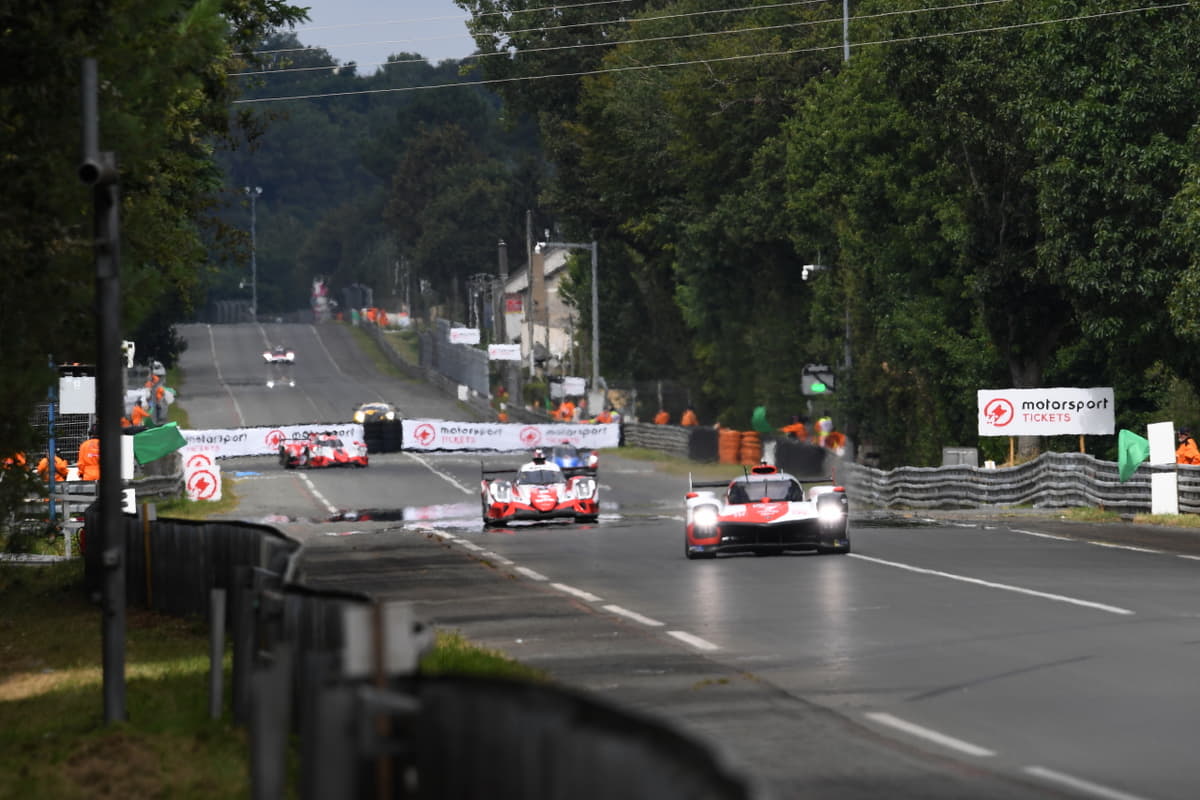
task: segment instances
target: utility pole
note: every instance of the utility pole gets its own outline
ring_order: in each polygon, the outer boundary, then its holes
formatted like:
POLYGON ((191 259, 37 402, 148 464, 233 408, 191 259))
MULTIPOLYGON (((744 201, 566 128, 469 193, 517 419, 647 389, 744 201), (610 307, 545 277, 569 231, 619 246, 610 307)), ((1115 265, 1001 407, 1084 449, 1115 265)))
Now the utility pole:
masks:
POLYGON ((126 721, 125 650, 126 620, 126 546, 122 516, 121 457, 121 433, 118 421, 123 414, 124 388, 121 384, 121 367, 119 250, 120 246, 118 172, 115 152, 99 150, 98 82, 96 60, 87 57, 82 64, 83 154, 78 176, 93 188, 97 367, 97 422, 100 444, 100 477, 98 484, 101 562, 103 567, 102 650, 104 713, 108 725, 126 721))
POLYGON ((533 293, 533 252, 532 211, 527 209, 526 224, 527 252, 527 287, 525 309, 525 316, 527 325, 526 340, 528 351, 528 362, 529 378, 532 382, 534 375, 534 356, 533 293))
POLYGON ((848 62, 850 58, 849 27, 849 0, 843 0, 843 48, 844 62, 848 62))
POLYGON ((592 359, 591 391, 599 391, 599 341, 600 337, 599 326, 598 281, 598 242, 594 240, 589 243, 555 242, 549 242, 541 243, 548 247, 557 247, 580 250, 590 250, 591 256, 591 295, 592 329, 592 359))
POLYGON ((257 279, 256 256, 256 201, 264 190, 259 186, 252 187, 246 186, 243 191, 249 197, 251 206, 251 255, 252 277, 252 293, 251 314, 255 321, 257 320, 257 279))

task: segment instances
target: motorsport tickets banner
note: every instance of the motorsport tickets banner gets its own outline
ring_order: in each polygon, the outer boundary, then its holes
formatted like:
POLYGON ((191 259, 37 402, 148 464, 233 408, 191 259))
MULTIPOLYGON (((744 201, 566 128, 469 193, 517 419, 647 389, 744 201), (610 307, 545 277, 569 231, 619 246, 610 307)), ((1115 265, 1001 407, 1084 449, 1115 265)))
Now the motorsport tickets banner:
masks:
POLYGON ((518 451, 568 442, 580 448, 595 449, 619 446, 620 428, 619 424, 509 424, 405 419, 403 423, 403 450, 408 451, 462 450, 518 451))
POLYGON ((269 427, 251 427, 230 429, 180 430, 186 440, 185 455, 204 453, 214 458, 267 455, 277 455, 281 443, 291 438, 304 437, 311 433, 331 432, 344 440, 352 441, 364 439, 362 423, 311 423, 303 425, 289 425, 269 427))
POLYGON ((1066 388, 978 390, 979 436, 1040 436, 1070 434, 1112 435, 1115 431, 1115 413, 1112 387, 1095 388, 1066 388))

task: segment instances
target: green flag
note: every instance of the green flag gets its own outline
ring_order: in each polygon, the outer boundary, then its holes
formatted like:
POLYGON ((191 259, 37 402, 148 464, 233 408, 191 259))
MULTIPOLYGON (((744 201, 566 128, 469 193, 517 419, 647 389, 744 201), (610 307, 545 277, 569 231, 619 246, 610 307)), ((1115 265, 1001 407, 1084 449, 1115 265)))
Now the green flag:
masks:
POLYGON ((762 434, 769 434, 775 432, 767 419, 765 406, 757 406, 754 410, 752 416, 752 429, 762 434))
POLYGON ((1118 454, 1119 478, 1121 482, 1127 481, 1137 469, 1140 464, 1149 459, 1149 443, 1147 439, 1127 429, 1120 429, 1118 437, 1118 454))
POLYGON ((155 460, 171 453, 185 446, 187 441, 178 428, 177 423, 171 422, 158 427, 145 430, 134 435, 134 455, 137 462, 143 464, 155 460))

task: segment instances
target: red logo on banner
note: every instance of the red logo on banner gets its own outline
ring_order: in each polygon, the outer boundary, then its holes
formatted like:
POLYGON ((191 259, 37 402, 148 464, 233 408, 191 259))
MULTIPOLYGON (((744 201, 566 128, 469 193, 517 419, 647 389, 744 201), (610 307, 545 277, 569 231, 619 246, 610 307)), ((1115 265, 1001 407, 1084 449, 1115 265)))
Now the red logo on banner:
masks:
POLYGON ((274 429, 267 433, 265 440, 266 444, 273 449, 278 448, 285 439, 285 434, 280 430, 274 429))
POLYGON ((436 430, 432 424, 424 423, 417 427, 414 432, 414 436, 419 444, 424 447, 428 447, 432 445, 436 438, 436 430))
POLYGON ((189 495, 199 500, 210 499, 215 496, 218 486, 217 480, 212 472, 201 469, 193 472, 187 481, 187 488, 189 495))
POLYGON ((541 441, 541 433, 536 427, 526 427, 521 430, 519 437, 521 441, 525 446, 530 447, 536 446, 541 441))
POLYGON ((186 468, 189 469, 201 467, 207 467, 212 465, 212 459, 208 454, 198 453, 190 456, 186 463, 186 468))
POLYGON ((1012 422, 1015 417, 1014 409, 1012 404, 1009 400, 1002 398, 998 398, 992 400, 985 405, 984 410, 984 415, 989 424, 995 427, 1002 427, 1007 425, 1012 422))
POLYGON ((505 296, 505 307, 507 313, 521 313, 523 310, 523 299, 521 295, 511 294, 505 296))

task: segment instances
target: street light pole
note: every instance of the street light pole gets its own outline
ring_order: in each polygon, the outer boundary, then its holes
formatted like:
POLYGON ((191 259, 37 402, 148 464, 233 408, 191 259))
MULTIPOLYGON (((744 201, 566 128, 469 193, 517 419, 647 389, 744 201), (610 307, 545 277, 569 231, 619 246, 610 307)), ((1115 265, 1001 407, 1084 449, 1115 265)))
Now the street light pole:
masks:
POLYGON ((592 322, 592 370, 591 387, 593 391, 599 391, 599 337, 598 268, 598 242, 594 240, 588 243, 554 242, 539 243, 547 247, 557 247, 570 249, 591 250, 591 300, 592 322))
POLYGON ((252 298, 251 309, 252 317, 257 321, 257 278, 256 255, 256 201, 263 191, 262 187, 256 186, 252 188, 246 185, 244 192, 249 197, 251 205, 251 248, 252 282, 252 298))

